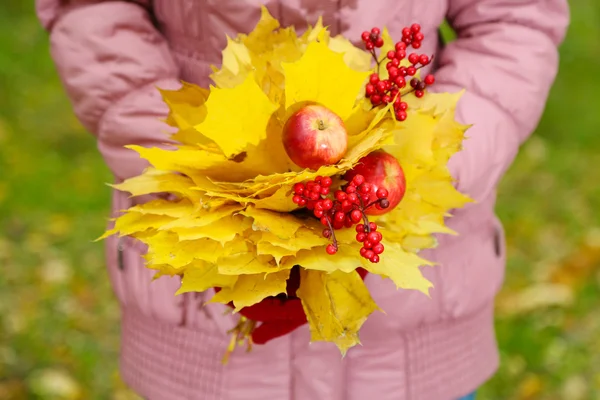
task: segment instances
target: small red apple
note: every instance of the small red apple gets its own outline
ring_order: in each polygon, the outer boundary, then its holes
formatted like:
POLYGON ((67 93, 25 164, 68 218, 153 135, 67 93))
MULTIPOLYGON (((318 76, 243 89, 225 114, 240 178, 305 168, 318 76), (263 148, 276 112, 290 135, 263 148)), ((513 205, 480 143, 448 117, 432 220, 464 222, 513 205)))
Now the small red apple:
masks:
POLYGON ((315 170, 324 165, 334 164, 341 160, 347 150, 348 138, 345 126, 340 117, 328 108, 318 105, 307 105, 294 113, 287 121, 283 129, 282 139, 285 150, 292 161, 298 166, 315 170))
POLYGON ((403 170, 396 158, 382 150, 378 150, 371 153, 359 160, 358 164, 344 175, 344 180, 351 181, 355 175, 360 174, 365 178, 365 182, 369 183, 375 187, 370 193, 369 204, 377 199, 376 193, 379 188, 385 188, 388 192, 389 207, 379 210, 374 206, 370 207, 364 212, 369 215, 380 215, 388 212, 398 205, 404 196, 406 189, 406 182, 403 170))

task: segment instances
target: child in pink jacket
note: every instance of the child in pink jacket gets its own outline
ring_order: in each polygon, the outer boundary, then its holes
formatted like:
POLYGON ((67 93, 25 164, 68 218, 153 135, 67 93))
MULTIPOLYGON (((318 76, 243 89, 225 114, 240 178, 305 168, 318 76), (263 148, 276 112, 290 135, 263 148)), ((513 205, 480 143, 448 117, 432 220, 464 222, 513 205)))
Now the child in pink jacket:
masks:
MULTIPOLYGON (((434 285, 430 298, 416 292, 396 290, 392 282, 368 275, 366 282, 377 303, 387 312, 373 314, 361 331, 362 346, 351 349, 343 361, 335 347, 327 343, 310 343, 306 326, 248 352, 235 353, 225 367, 221 361, 235 317, 225 315, 225 305, 205 304, 207 294, 174 296, 181 282, 176 278, 151 281, 153 272, 145 268, 140 254, 145 250, 134 241, 108 240, 107 253, 109 275, 122 308, 121 376, 139 394, 151 400, 190 399, 217 400, 287 399, 310 400, 455 400, 472 392, 493 374, 499 362, 493 324, 493 300, 503 281, 505 258, 503 230, 494 213, 496 185, 524 142, 537 125, 558 66, 557 47, 562 40, 568 23, 567 0, 242 0, 147 0, 111 1, 89 0, 36 0, 39 19, 50 33, 51 53, 79 120, 97 138, 99 149, 118 182, 141 173, 147 164, 124 145, 163 146, 167 127, 160 121, 168 112, 156 88, 178 88, 180 79, 207 87, 211 64, 219 64, 226 37, 249 31, 258 20, 262 3, 285 25, 295 25, 299 31, 322 15, 333 33, 359 39, 362 31, 373 26, 389 26, 392 37, 401 38, 400 28, 419 21, 426 38, 421 50, 437 54, 436 85, 438 91, 468 90, 459 103, 458 116, 463 123, 474 124, 464 150, 451 159, 451 168, 460 189, 478 202, 458 211, 448 223, 460 236, 439 236, 440 247, 423 255, 441 265, 423 270, 434 285), (458 39, 442 49, 434 37, 445 17, 458 33, 458 39)), ((132 205, 126 193, 114 192, 114 212, 132 205)))

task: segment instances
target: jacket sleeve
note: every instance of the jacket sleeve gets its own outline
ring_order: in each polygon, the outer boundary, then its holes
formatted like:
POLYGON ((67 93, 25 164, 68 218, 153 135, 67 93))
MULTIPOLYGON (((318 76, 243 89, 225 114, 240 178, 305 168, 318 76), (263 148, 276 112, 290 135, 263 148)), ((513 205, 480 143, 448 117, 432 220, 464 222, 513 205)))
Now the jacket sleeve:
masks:
POLYGON ((167 116, 168 110, 157 89, 175 89, 179 87, 178 70, 165 40, 153 25, 146 7, 149 1, 36 0, 36 9, 39 20, 50 33, 50 50, 60 78, 71 101, 76 115, 85 128, 98 138, 99 148, 107 164, 119 181, 140 174, 148 164, 134 152, 123 147, 129 143, 147 146, 162 146, 169 143, 168 132, 169 128, 162 120, 167 116))
POLYGON ((449 167, 457 182, 457 188, 481 202, 494 192, 497 184, 514 159, 520 146, 535 129, 543 112, 550 88, 556 76, 558 67, 558 46, 562 41, 568 25, 569 15, 567 0, 450 0, 447 17, 457 34, 457 39, 446 46, 439 55, 439 68, 436 73, 435 91, 454 92, 467 89, 457 108, 457 118, 460 122, 473 125, 468 131, 463 150, 450 159, 449 167))

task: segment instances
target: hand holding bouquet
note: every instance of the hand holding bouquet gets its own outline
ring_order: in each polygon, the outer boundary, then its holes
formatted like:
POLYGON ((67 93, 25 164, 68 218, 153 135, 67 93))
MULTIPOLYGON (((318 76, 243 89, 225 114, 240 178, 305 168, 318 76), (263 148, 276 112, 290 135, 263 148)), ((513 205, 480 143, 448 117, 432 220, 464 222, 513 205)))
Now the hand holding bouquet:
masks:
POLYGON ((174 200, 159 199, 127 209, 115 222, 114 228, 105 234, 130 235, 148 245, 147 266, 157 271, 157 275, 182 276, 181 293, 215 290, 211 301, 226 304, 241 315, 232 340, 232 348, 240 339, 260 344, 309 323, 312 341, 333 341, 343 353, 359 342, 359 329, 372 312, 379 310, 363 281, 368 272, 393 281, 399 288, 428 292, 431 285, 421 274, 419 266, 431 264, 417 255, 419 250, 436 246, 434 233, 454 233, 443 223, 450 209, 461 207, 470 200, 455 190, 447 166, 448 159, 460 149, 467 127, 456 122, 453 115, 459 95, 427 93, 427 88, 436 81, 431 74, 421 78, 419 72, 433 57, 416 52, 424 38, 417 24, 404 29, 402 40, 395 44, 386 32, 375 28, 361 35, 366 52, 340 36, 332 37, 320 21, 299 37, 292 28, 283 28, 265 10, 254 31, 230 40, 223 54, 223 65, 210 76, 216 84, 208 90, 185 82, 178 91, 161 91, 170 112, 166 123, 178 129, 172 138, 179 143, 171 149, 131 147, 152 165, 142 174, 115 187, 136 196, 164 192, 174 195, 174 200))

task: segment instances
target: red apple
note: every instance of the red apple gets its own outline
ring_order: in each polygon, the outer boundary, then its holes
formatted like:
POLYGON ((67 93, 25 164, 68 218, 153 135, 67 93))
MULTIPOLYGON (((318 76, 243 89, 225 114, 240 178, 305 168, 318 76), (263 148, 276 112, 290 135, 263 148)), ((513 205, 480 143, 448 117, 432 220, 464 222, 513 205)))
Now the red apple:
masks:
POLYGON ((282 139, 285 150, 292 161, 298 166, 315 170, 324 165, 334 164, 341 160, 347 150, 348 136, 343 122, 339 116, 327 108, 319 105, 306 105, 296 112, 288 119, 283 129, 282 139))
POLYGON ((380 188, 385 188, 388 192, 389 208, 378 210, 374 205, 368 208, 365 213, 371 215, 380 215, 388 212, 398 205, 404 196, 406 189, 406 182, 403 170, 396 158, 382 150, 378 150, 371 153, 359 160, 358 164, 344 175, 344 180, 351 181, 355 175, 360 174, 365 178, 365 182, 369 183, 375 187, 370 194, 369 203, 377 200, 376 191, 380 188))

